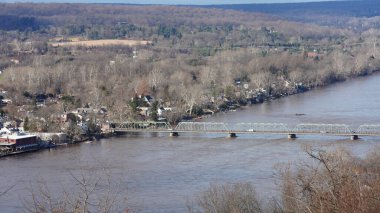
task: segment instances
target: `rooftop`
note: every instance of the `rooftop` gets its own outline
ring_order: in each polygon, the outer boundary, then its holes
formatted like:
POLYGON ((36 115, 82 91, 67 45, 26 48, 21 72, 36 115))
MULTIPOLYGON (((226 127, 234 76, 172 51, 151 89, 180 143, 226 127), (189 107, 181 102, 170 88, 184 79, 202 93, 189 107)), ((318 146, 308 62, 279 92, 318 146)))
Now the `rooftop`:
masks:
POLYGON ((4 134, 6 135, 2 135, 1 138, 14 139, 22 139, 27 138, 36 137, 36 135, 30 135, 24 134, 26 135, 9 134, 4 134))

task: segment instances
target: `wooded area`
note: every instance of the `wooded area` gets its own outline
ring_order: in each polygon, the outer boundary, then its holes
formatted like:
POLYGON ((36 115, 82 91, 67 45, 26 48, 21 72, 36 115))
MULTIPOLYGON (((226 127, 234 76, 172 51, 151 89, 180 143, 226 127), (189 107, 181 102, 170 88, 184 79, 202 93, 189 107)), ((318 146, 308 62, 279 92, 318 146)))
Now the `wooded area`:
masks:
MULTIPOLYGON (((12 97, 12 104, 3 109, 12 117, 23 120, 26 115, 38 118, 42 116, 46 122, 54 122, 55 116, 80 107, 107 108, 106 120, 124 120, 159 119, 151 110, 142 116, 141 107, 151 107, 151 103, 136 100, 148 95, 156 101, 158 109, 165 108, 170 109, 162 117, 173 123, 182 119, 201 115, 207 110, 215 111, 232 109, 239 105, 261 102, 266 99, 282 97, 353 77, 367 75, 379 69, 377 39, 380 33, 376 26, 370 24, 377 18, 353 17, 345 17, 348 22, 367 24, 370 28, 346 28, 288 21, 278 16, 228 10, 192 7, 77 4, 35 4, 17 3, 15 4, 1 4, 0 13, 3 17, 13 17, 15 23, 13 31, 1 24, 0 69, 4 70, 0 80, 2 88, 8 92, 7 96, 12 97), (95 47, 75 46, 55 47, 61 42, 98 40, 99 39, 151 41, 148 45, 119 46, 113 45, 95 47), (38 101, 36 97, 41 94, 56 100, 37 108, 38 101), (72 97, 65 100, 61 97, 72 97)), ((46 131, 52 131, 55 125, 47 125, 46 131)))
MULTIPOLYGON (((33 132, 66 132, 71 141, 83 141, 83 135, 96 135, 111 122, 142 120, 167 121, 174 123, 184 120, 194 119, 220 111, 234 110, 242 105, 253 104, 302 92, 352 78, 369 75, 379 70, 380 64, 378 47, 380 32, 380 17, 377 10, 379 3, 371 1, 325 3, 301 4, 295 10, 288 5, 234 6, 194 7, 117 5, 109 4, 36 4, 26 3, 0 4, 0 82, 1 118, 5 121, 15 121, 16 127, 23 122, 24 130, 33 132), (79 45, 83 43, 103 45, 79 45)), ((291 167, 281 167, 281 195, 268 202, 262 202, 251 183, 213 185, 188 206, 188 212, 375 212, 379 207, 379 156, 376 152, 360 160, 345 150, 327 152, 306 147, 306 154, 315 161, 291 167)), ((86 167, 71 174, 74 184, 59 195, 52 195, 47 185, 42 182, 31 187, 31 199, 25 201, 25 212, 110 212, 129 211, 118 182, 113 182, 106 165, 102 170, 106 174, 99 174, 91 168, 86 167)), ((0 190, 0 196, 5 196, 12 187, 0 190)))

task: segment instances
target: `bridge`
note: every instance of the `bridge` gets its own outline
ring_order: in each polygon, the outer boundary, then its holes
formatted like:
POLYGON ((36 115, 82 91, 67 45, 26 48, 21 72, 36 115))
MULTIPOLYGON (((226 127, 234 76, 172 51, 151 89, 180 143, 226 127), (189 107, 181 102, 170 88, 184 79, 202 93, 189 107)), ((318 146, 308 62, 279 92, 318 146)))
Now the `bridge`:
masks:
POLYGON ((312 123, 298 124, 291 127, 287 124, 281 123, 239 123, 205 122, 180 122, 177 126, 173 127, 169 123, 163 122, 122 122, 118 123, 111 123, 110 125, 112 130, 117 133, 126 132, 161 132, 168 133, 172 136, 179 136, 180 133, 210 133, 227 134, 231 137, 235 137, 239 134, 274 134, 287 135, 289 139, 293 139, 300 135, 320 135, 343 136, 349 137, 353 140, 359 139, 359 136, 380 136, 380 125, 361 125, 355 130, 348 125, 344 124, 322 124, 312 123))

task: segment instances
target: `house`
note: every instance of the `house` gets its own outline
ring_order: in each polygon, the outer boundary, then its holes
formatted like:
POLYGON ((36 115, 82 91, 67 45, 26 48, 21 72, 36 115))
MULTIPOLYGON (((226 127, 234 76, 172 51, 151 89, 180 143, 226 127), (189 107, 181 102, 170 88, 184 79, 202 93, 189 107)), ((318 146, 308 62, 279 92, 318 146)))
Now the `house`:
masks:
POLYGON ((166 110, 162 107, 160 107, 157 109, 157 113, 159 116, 163 115, 163 114, 165 111, 166 110))
POLYGON ((0 131, 0 133, 1 135, 6 134, 12 134, 12 133, 11 129, 9 129, 5 127, 3 127, 0 131))
POLYGON ((101 107, 98 112, 98 113, 103 115, 104 113, 105 115, 108 111, 106 107, 101 107))
POLYGON ((102 123, 101 126, 101 132, 104 132, 102 133, 106 132, 110 132, 111 128, 110 129, 110 124, 108 123, 102 123))
POLYGON ((141 115, 145 116, 149 116, 151 113, 151 107, 137 107, 137 108, 140 112, 141 115))
POLYGON ((153 102, 154 102, 154 98, 148 95, 147 95, 143 97, 143 100, 151 106, 152 106, 153 102))
POLYGON ((15 129, 17 126, 16 122, 12 121, 7 121, 9 122, 4 122, 3 126, 6 128, 10 129, 8 130, 15 129))
POLYGON ((65 113, 63 114, 55 115, 56 121, 60 123, 64 123, 67 122, 67 114, 65 113))
POLYGON ((157 114, 160 116, 164 115, 166 112, 171 112, 172 110, 172 108, 170 107, 159 107, 157 110, 157 114))
POLYGON ((317 59, 322 57, 322 54, 320 54, 315 51, 311 52, 307 52, 306 55, 307 58, 317 59))
POLYGON ((44 103, 47 98, 47 95, 43 94, 37 94, 35 98, 36 98, 36 102, 40 103, 44 103))
POLYGON ((11 62, 15 64, 19 64, 21 62, 17 59, 10 59, 10 63, 11 62))
POLYGON ((82 132, 82 134, 84 134, 88 132, 89 130, 87 123, 81 122, 77 125, 81 128, 82 132))
POLYGON ((1 103, 4 104, 12 103, 12 100, 10 99, 3 99, 2 98, 1 103))
POLYGON ((318 56, 318 53, 314 52, 307 52, 307 57, 310 58, 314 58, 318 56))

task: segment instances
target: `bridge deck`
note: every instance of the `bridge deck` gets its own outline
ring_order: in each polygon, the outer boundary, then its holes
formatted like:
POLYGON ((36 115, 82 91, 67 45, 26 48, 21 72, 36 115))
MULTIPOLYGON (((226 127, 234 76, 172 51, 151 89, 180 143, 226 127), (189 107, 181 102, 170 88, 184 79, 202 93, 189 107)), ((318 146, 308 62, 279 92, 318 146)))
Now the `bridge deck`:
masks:
POLYGON ((173 128, 170 124, 163 122, 126 122, 122 123, 112 123, 111 126, 114 132, 132 132, 173 133, 173 132, 180 133, 186 133, 233 134, 231 133, 240 134, 277 134, 284 135, 282 134, 307 135, 319 135, 342 136, 380 136, 380 125, 360 125, 359 128, 354 131, 347 125, 343 124, 300 124, 296 125, 292 128, 289 128, 287 124, 279 123, 239 123, 235 124, 204 122, 182 122, 173 128))

